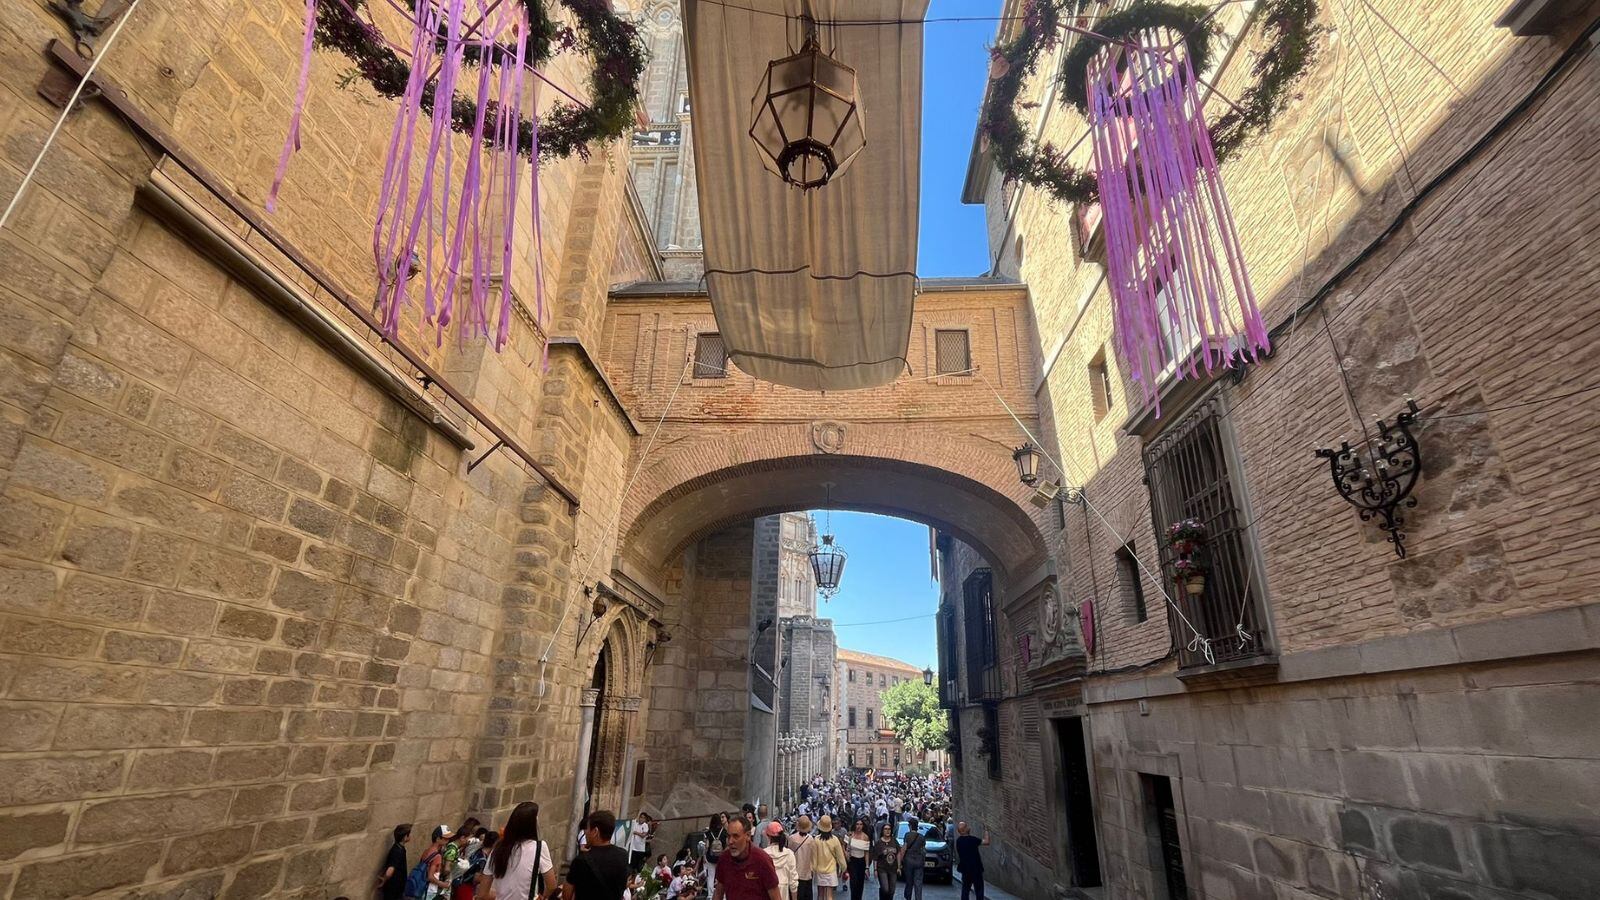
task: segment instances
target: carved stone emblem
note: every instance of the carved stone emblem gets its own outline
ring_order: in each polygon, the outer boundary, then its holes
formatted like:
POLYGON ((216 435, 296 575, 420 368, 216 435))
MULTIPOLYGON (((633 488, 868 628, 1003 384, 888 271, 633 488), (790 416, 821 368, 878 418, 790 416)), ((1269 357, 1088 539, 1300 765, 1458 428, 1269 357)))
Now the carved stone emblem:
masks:
POLYGON ((831 454, 839 452, 844 446, 846 431, 846 425, 841 422, 825 420, 811 423, 811 441, 818 451, 831 454))
POLYGON ((1047 649, 1053 648, 1061 638, 1064 621, 1063 609, 1054 586, 1046 587, 1040 602, 1041 615, 1040 619, 1043 641, 1047 649))

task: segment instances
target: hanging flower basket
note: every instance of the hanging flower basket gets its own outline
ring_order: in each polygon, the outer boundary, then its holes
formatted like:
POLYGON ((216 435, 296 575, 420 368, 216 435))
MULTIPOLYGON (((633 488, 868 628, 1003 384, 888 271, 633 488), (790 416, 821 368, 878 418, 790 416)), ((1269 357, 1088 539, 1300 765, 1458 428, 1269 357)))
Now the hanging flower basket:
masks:
POLYGON ((1200 563, 1194 559, 1181 558, 1174 563, 1174 574, 1175 580, 1190 596, 1196 596, 1204 593, 1206 578, 1206 568, 1200 563))
POLYGON ((1165 535, 1167 541, 1180 555, 1187 556, 1199 545, 1205 543, 1207 536, 1206 528, 1200 520, 1193 518, 1187 518, 1171 524, 1168 528, 1165 535))

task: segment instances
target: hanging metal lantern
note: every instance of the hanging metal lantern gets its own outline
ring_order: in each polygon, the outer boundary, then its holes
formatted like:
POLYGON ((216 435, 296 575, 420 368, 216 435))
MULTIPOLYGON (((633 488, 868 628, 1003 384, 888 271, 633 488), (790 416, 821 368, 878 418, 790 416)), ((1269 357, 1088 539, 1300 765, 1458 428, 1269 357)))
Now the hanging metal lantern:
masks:
POLYGON ((805 190, 820 187, 841 174, 866 146, 866 134, 858 99, 859 95, 856 72, 822 51, 814 23, 807 21, 807 38, 799 53, 771 62, 752 102, 752 123, 749 133, 759 150, 764 166, 786 182, 805 190))
POLYGON ((1030 442, 1026 442, 1014 451, 1013 457, 1018 469, 1020 481, 1025 485, 1032 486, 1037 483, 1040 462, 1042 454, 1030 442))
POLYGON ((847 558, 847 554, 835 545, 833 534, 824 534, 820 540, 820 544, 813 548, 809 555, 818 590, 826 598, 831 598, 837 594, 847 558))

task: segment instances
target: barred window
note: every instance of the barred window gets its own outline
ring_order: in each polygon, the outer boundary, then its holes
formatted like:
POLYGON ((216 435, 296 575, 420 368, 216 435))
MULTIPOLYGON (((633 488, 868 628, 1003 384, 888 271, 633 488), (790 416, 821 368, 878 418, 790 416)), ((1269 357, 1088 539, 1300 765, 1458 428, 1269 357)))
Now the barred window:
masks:
POLYGON ((987 733, 988 744, 987 763, 988 775, 992 778, 999 778, 1002 773, 1001 759, 1002 755, 1001 747, 998 708, 996 704, 991 703, 984 706, 984 728, 987 733))
POLYGON ((949 722, 949 745, 951 762, 953 767, 958 770, 963 769, 963 753, 961 733, 961 723, 959 710, 951 709, 948 714, 949 722))
POLYGON ((967 701, 973 701, 998 696, 997 640, 991 572, 986 569, 979 569, 970 574, 963 586, 965 653, 967 680, 967 701))
POLYGON ((940 375, 968 373, 971 369, 969 341, 969 333, 965 330, 935 330, 936 373, 940 375))
MULTIPOLYGON (((1254 550, 1237 494, 1237 481, 1231 470, 1222 395, 1214 392, 1145 447, 1143 454, 1156 533, 1160 538, 1171 524, 1186 519, 1197 519, 1205 528, 1207 538, 1196 552, 1205 574, 1198 593, 1191 593, 1172 580, 1174 600, 1201 635, 1208 639, 1215 661, 1221 662, 1266 654, 1263 630, 1262 581, 1252 561, 1254 550)), ((1162 567, 1171 579, 1176 555, 1164 539, 1160 541, 1162 567)), ((1184 650, 1179 654, 1182 666, 1207 665, 1203 652, 1184 650)), ((1177 645, 1187 647, 1190 636, 1174 616, 1170 627, 1183 631, 1177 645)))
POLYGON ((855 707, 852 706, 848 708, 848 727, 853 728, 857 727, 857 711, 855 707))
POLYGON ((717 332, 697 334, 693 369, 695 378, 723 378, 727 376, 728 356, 723 337, 717 332))

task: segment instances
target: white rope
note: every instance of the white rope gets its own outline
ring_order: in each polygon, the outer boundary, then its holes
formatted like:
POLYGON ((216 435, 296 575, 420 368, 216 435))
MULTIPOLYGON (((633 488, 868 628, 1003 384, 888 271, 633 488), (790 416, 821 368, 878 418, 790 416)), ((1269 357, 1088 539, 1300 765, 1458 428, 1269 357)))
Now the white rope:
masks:
MULTIPOLYGON (((608 529, 598 533, 598 539, 601 543, 618 527, 632 487, 638 478, 660 433, 664 423, 681 388, 686 381, 689 370, 694 364, 692 359, 687 361, 673 390, 655 425, 649 438, 620 494, 616 513, 608 529)), ((573 588, 573 594, 563 606, 561 615, 547 643, 539 657, 539 672, 537 690, 538 701, 531 714, 537 714, 547 693, 546 673, 551 651, 559 636, 569 613, 574 606, 577 595, 583 591, 594 571, 594 564, 601 556, 599 544, 591 552, 585 563, 585 569, 573 588)))
MULTIPOLYGON (((1164 578, 1151 570, 1134 552, 1128 555, 1141 570, 1153 580, 1164 600, 1194 636, 1188 645, 1189 652, 1202 652, 1209 664, 1215 662, 1211 647, 1211 640, 1196 628, 1166 590, 1164 578)), ((1006 412, 1024 433, 1032 444, 1064 477, 1067 473, 1066 468, 1048 452, 1043 444, 1017 415, 990 381, 981 371, 975 373, 989 388, 1006 412)), ((1090 499, 1081 482, 1076 489, 1079 496, 1083 498, 1085 506, 1094 513, 1105 529, 1116 538, 1119 546, 1125 547, 1129 545, 1129 539, 1120 533, 1090 499)))
POLYGON ((0 230, 5 227, 22 197, 34 178, 43 159, 62 129, 67 118, 73 110, 100 63, 104 59, 141 0, 133 0, 91 61, 63 108, 54 125, 0 218, 0 230))

